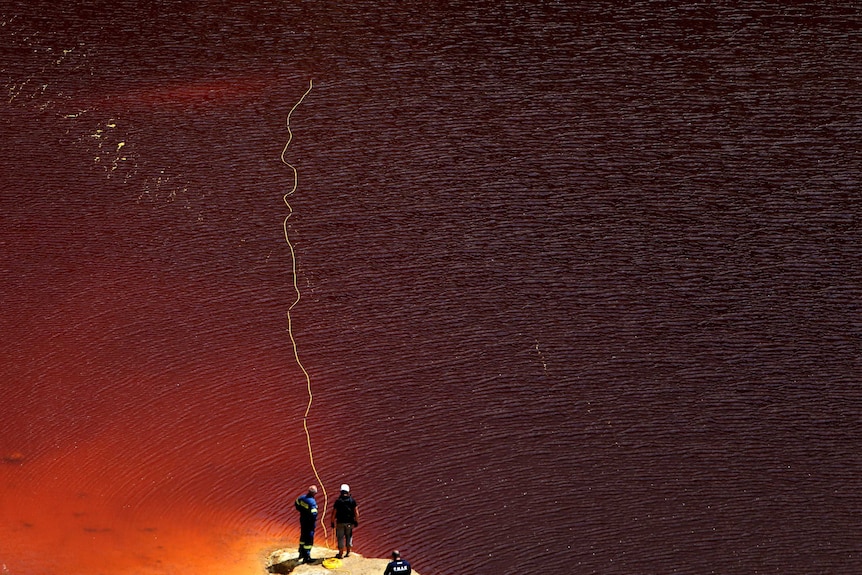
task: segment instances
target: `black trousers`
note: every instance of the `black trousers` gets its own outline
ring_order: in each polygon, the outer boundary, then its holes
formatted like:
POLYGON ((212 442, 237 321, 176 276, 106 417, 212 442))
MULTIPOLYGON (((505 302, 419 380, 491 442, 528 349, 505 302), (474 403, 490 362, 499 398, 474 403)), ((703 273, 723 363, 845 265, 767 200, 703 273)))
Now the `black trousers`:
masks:
POLYGON ((313 522, 308 522, 300 521, 300 528, 299 553, 300 558, 310 558, 310 553, 314 543, 315 523, 313 522))

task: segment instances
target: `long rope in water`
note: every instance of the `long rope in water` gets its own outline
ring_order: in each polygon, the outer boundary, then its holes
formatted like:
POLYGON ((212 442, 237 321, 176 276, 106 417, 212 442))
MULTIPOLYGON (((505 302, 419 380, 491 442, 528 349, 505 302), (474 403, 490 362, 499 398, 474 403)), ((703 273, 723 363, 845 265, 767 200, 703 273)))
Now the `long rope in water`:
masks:
POLYGON ((286 123, 288 134, 288 139, 281 153, 281 161, 293 171, 293 188, 283 196, 283 200, 288 209, 288 213, 283 222, 284 236, 286 242, 290 249, 293 285, 296 296, 295 300, 288 308, 287 314, 288 333, 292 344, 295 360, 305 377, 308 396, 308 400, 303 419, 303 427, 305 434, 310 463, 316 479, 324 495, 324 508, 319 520, 324 530, 324 539, 328 538, 325 523, 326 510, 328 506, 328 497, 323 483, 315 466, 312 446, 307 421, 312 406, 313 398, 310 375, 300 360, 297 344, 293 333, 291 312, 301 299, 301 294, 298 286, 297 271, 297 261, 294 247, 290 239, 288 229, 288 221, 293 211, 288 199, 298 188, 298 173, 295 167, 285 159, 286 152, 293 138, 293 134, 290 128, 290 118, 293 113, 311 91, 314 83, 310 79, 308 88, 302 96, 294 105, 288 113, 286 123))

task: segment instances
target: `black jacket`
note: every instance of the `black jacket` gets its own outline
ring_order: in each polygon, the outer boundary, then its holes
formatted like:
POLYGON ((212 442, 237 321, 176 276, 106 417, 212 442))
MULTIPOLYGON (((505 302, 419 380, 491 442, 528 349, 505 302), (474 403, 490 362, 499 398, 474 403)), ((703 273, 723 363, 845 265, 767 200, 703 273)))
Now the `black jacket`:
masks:
POLYGON ((334 503, 335 521, 338 523, 343 523, 356 525, 356 512, 357 502, 349 495, 341 495, 334 503))

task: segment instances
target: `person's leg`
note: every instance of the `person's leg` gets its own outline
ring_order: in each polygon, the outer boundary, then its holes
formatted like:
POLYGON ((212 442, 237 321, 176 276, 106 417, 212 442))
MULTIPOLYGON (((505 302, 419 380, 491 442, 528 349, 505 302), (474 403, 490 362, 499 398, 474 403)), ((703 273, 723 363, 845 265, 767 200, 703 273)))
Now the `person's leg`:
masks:
POLYGON ((298 558, 300 561, 304 559, 305 555, 304 551, 305 549, 305 541, 307 533, 306 525, 302 522, 300 522, 300 532, 298 552, 298 558))
POLYGON ((343 555, 345 544, 345 529, 346 525, 341 523, 336 523, 336 536, 338 549, 338 553, 336 557, 340 559, 343 555))
POLYGON ((303 531, 300 536, 298 553, 299 553, 298 560, 303 561, 307 558, 308 548, 306 541, 306 534, 303 529, 303 531))
POLYGON ((313 546, 314 540, 314 533, 315 535, 314 526, 310 530, 306 539, 305 560, 307 563, 312 561, 311 555, 311 551, 313 546))
POLYGON ((350 555, 352 544, 352 538, 353 524, 345 524, 344 531, 344 535, 346 550, 346 556, 350 555))
POLYGON ((299 551, 299 559, 305 562, 310 562, 311 558, 310 554, 313 546, 314 538, 314 526, 302 525, 301 527, 299 551))

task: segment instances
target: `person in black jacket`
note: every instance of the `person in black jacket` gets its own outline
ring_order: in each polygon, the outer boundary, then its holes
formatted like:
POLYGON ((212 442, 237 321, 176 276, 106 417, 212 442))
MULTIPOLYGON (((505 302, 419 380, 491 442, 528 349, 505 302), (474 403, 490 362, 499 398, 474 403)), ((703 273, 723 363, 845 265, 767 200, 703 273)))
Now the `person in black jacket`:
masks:
POLYGON ((350 488, 348 484, 342 484, 340 490, 340 494, 339 498, 335 500, 333 507, 333 519, 331 525, 336 531, 338 550, 336 557, 340 559, 350 555, 352 544, 352 538, 353 528, 358 526, 359 514, 357 503, 350 494, 350 488), (344 552, 346 548, 346 555, 344 552))
POLYGON ((410 563, 402 559, 399 551, 395 549, 392 553, 392 561, 389 562, 384 572, 384 575, 410 575, 412 571, 410 563))

